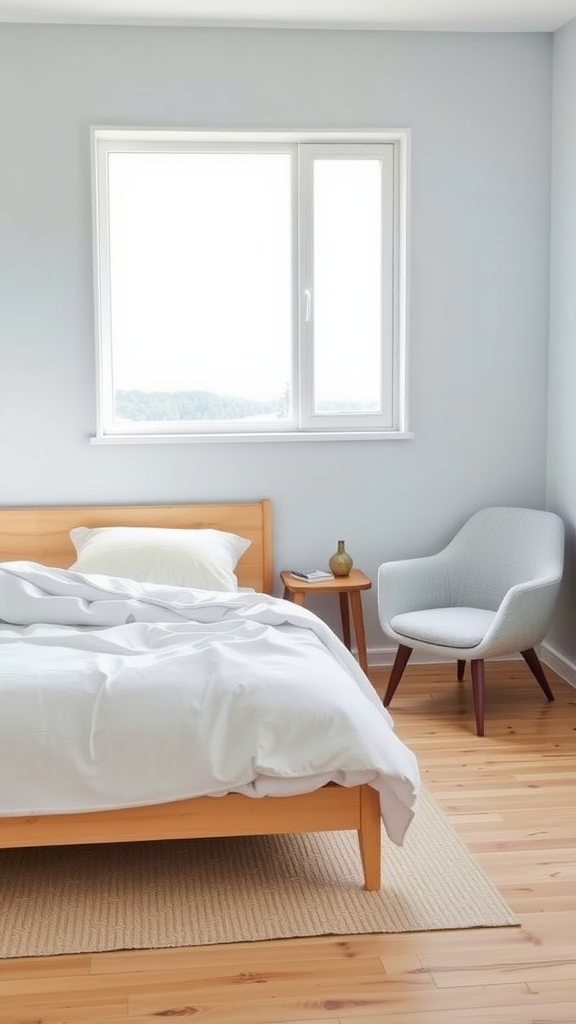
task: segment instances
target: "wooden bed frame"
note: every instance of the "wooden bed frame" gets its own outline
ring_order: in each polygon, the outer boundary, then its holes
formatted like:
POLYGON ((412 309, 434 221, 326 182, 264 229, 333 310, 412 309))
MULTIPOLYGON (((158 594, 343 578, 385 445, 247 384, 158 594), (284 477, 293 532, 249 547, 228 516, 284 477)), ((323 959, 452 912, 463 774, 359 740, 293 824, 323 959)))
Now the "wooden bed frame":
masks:
MULTIPOLYGON (((381 819, 378 793, 368 785, 345 788, 331 783, 311 793, 295 796, 256 799, 233 793, 220 798, 202 797, 127 809, 81 813, 0 818, 0 848, 169 839, 357 829, 365 884, 368 891, 381 889, 381 819)), ((27 560, 53 566, 69 567, 76 556, 68 534, 73 527, 132 526, 221 529, 248 538, 252 543, 237 565, 238 584, 262 592, 273 593, 272 504, 267 500, 245 503, 151 506, 0 508, 0 561, 27 560)))

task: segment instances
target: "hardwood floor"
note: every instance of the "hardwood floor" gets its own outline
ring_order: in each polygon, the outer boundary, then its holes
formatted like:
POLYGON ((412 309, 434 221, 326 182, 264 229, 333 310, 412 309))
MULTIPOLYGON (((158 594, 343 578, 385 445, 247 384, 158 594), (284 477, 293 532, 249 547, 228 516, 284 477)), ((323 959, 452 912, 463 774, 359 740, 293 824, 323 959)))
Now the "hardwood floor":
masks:
MULTIPOLYGON (((549 705, 522 661, 487 665, 486 737, 476 737, 468 670, 464 684, 457 683, 455 666, 409 666, 392 704, 397 732, 417 752, 424 781, 482 866, 522 920, 520 928, 322 938, 198 948, 85 955, 0 962, 0 1024, 75 1024, 79 1022, 148 1024, 172 1017, 225 1024, 369 1024, 446 1024, 455 1020, 471 1024, 576 1024, 576 691, 547 670, 557 701, 549 705)), ((389 670, 373 670, 374 685, 383 693, 389 670)))

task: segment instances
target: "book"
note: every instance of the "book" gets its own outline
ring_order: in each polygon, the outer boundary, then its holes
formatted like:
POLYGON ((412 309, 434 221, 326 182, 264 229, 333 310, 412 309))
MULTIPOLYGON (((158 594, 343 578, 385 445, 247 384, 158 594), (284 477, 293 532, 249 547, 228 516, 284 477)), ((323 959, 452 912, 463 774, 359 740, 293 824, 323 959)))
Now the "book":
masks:
POLYGON ((300 580, 304 580, 308 582, 318 582, 333 579, 334 577, 333 573, 326 570, 316 569, 312 570, 291 570, 290 574, 294 577, 300 580))

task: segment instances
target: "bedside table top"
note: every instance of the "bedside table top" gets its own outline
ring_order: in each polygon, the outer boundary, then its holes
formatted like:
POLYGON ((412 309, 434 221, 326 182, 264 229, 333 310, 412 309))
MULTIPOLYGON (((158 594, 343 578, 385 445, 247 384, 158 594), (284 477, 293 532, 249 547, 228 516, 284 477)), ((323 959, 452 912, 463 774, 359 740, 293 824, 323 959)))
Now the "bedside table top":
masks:
POLYGON ((280 571, 280 576, 285 587, 290 592, 346 592, 371 589, 372 581, 359 569, 352 568, 349 575, 315 582, 300 580, 292 576, 289 570, 280 571))

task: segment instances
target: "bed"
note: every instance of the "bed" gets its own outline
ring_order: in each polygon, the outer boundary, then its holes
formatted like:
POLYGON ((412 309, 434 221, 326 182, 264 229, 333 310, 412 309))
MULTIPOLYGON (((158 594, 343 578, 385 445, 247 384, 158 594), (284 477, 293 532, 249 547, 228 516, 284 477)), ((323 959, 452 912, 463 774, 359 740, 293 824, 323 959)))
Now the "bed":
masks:
MULTIPOLYGON (((14 627, 11 608, 20 605, 28 609, 29 595, 39 581, 44 597, 45 579, 52 589, 43 609, 61 601, 63 592, 81 609, 99 607, 100 591, 89 589, 104 578, 68 572, 77 555, 70 534, 81 527, 93 532, 114 527, 165 529, 172 531, 217 531, 242 537, 250 545, 243 550, 235 569, 239 593, 218 595, 169 588, 182 602, 173 615, 186 616, 192 595, 202 615, 213 616, 215 606, 225 618, 248 612, 259 625, 261 616, 286 621, 291 645, 297 646, 305 630, 319 631, 323 658, 327 643, 339 665, 364 691, 362 711, 376 727, 376 716, 388 716, 376 699, 369 710, 370 686, 349 652, 313 614, 272 596, 273 587, 272 506, 268 499, 254 502, 190 505, 82 507, 0 509, 0 575, 15 589, 16 601, 6 597, 0 615, 0 652, 12 652, 34 633, 36 619, 18 618, 14 627), (53 585, 66 589, 54 596, 53 585)), ((358 831, 360 854, 366 889, 377 890, 381 885, 381 823, 389 806, 400 818, 394 842, 401 842, 414 811, 418 787, 418 772, 414 756, 403 746, 390 726, 389 731, 394 753, 387 757, 393 767, 379 789, 365 782, 353 784, 355 774, 342 772, 344 785, 337 782, 306 780, 306 791, 276 795, 276 788, 260 794, 241 790, 178 798, 135 802, 131 806, 78 809, 63 814, 24 808, 3 810, 0 800, 0 848, 263 834, 353 829, 358 831)), ((133 582, 125 597, 123 581, 110 580, 104 597, 132 601, 131 607, 159 608, 167 608, 165 589, 133 582)), ((93 631, 84 625, 77 631, 89 639, 93 631)), ((317 649, 318 637, 310 635, 317 649)), ((100 621, 97 632, 104 636, 100 621)))

